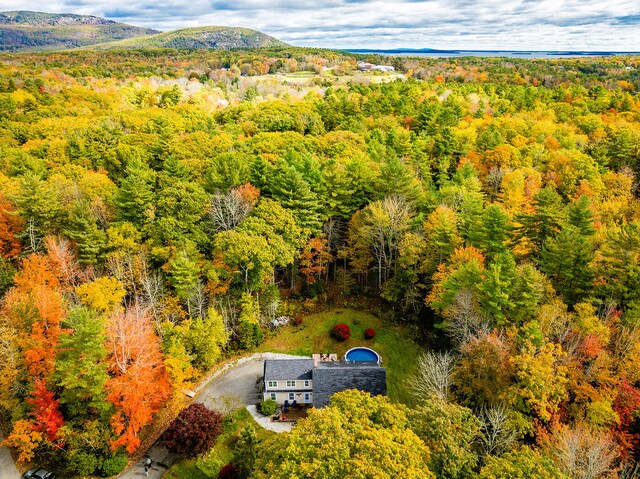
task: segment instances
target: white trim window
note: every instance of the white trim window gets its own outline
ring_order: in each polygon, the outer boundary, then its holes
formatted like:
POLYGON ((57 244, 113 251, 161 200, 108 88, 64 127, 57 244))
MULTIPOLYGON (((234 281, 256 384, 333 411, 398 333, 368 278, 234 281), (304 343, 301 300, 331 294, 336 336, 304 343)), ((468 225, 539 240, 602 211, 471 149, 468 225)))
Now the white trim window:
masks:
POLYGON ((296 385, 296 381, 294 380, 287 380, 286 383, 286 387, 295 387, 296 385))
POLYGON ((305 380, 304 383, 304 387, 310 387, 310 380, 305 380))
POLYGON ((267 387, 270 388, 277 388, 278 384, 278 382, 276 381, 268 381, 267 383, 267 387))
POLYGON ((270 393, 270 399, 274 401, 277 401, 277 394, 275 393, 270 393))
POLYGON ((290 392, 288 396, 289 401, 291 401, 295 400, 295 394, 294 392, 290 392))

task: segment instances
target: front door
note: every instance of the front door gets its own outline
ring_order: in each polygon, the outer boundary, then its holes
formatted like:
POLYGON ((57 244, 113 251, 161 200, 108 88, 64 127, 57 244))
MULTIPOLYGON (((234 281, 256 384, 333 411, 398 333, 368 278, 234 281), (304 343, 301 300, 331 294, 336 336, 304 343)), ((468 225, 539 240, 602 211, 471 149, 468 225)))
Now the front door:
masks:
POLYGON ((311 401, 310 397, 310 393, 306 392, 304 395, 304 402, 305 404, 309 404, 311 401))

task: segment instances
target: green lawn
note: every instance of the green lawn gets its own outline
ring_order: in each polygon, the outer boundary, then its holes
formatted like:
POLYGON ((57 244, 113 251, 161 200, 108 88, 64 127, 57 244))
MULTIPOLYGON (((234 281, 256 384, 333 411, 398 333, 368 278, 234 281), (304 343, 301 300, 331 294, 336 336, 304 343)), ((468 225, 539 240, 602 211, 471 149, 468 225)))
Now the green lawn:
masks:
POLYGON ((422 351, 420 347, 407 337, 407 333, 402 327, 386 324, 376 317, 367 312, 348 309, 336 309, 330 311, 306 316, 301 326, 289 326, 281 328, 274 337, 268 339, 258 348, 259 352, 276 352, 303 355, 310 355, 314 353, 337 353, 340 359, 348 349, 358 346, 370 347, 380 354, 383 359, 383 365, 387 370, 388 395, 392 401, 410 405, 414 402, 406 386, 406 380, 416 370, 415 361, 422 351), (329 336, 330 329, 337 323, 346 323, 351 330, 351 339, 340 343, 329 336), (373 328, 377 334, 373 340, 365 340, 363 334, 366 328, 373 328))
MULTIPOLYGON (((255 422, 248 411, 244 407, 237 410, 229 417, 225 421, 223 425, 223 431, 216 444, 209 454, 219 459, 221 464, 224 465, 230 462, 232 457, 233 445, 241 430, 248 424, 252 424, 256 431, 259 438, 264 440, 276 433, 264 429, 255 422)), ((183 459, 174 464, 164 476, 165 479, 207 479, 212 476, 204 475, 196 466, 196 459, 183 459)))

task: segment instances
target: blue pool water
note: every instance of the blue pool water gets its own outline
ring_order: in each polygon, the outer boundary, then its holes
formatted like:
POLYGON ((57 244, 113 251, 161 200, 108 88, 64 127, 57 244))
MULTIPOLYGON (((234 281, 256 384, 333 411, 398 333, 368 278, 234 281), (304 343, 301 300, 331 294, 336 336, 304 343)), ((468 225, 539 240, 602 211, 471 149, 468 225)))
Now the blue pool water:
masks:
POLYGON ((368 362, 372 361, 375 362, 379 361, 379 357, 377 353, 371 349, 365 348, 353 348, 346 353, 345 358, 347 361, 364 362, 368 362))

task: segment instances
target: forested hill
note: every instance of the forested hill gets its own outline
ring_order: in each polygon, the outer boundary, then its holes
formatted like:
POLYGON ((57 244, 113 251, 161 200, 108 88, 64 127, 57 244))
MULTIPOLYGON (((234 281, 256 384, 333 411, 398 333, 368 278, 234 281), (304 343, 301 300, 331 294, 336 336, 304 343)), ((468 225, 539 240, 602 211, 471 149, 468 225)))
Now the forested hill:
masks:
POLYGON ((0 12, 0 51, 39 51, 66 50, 81 47, 101 49, 137 49, 160 48, 191 49, 215 49, 222 50, 238 48, 254 48, 286 46, 286 44, 266 34, 246 28, 211 26, 180 29, 162 33, 158 31, 116 22, 99 17, 71 14, 55 14, 26 11, 0 12))
POLYGON ((158 31, 116 22, 99 17, 71 14, 55 14, 25 11, 0 12, 0 51, 43 50, 54 50, 67 49, 159 33, 158 31))
POLYGON ((91 48, 102 49, 137 49, 160 48, 191 49, 213 49, 224 50, 238 48, 256 48, 286 46, 285 43, 261 32, 245 28, 212 26, 181 29, 150 36, 143 36, 97 45, 91 48))

